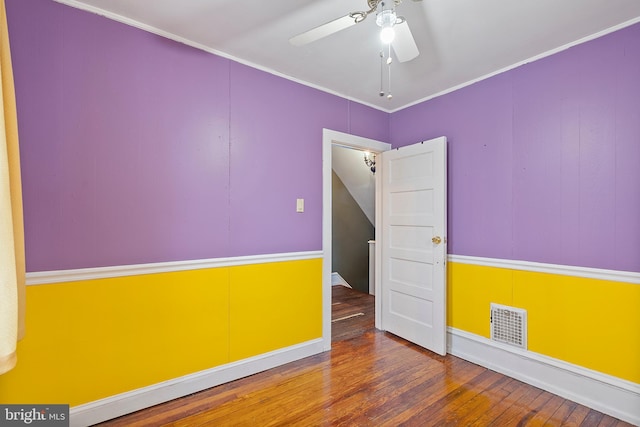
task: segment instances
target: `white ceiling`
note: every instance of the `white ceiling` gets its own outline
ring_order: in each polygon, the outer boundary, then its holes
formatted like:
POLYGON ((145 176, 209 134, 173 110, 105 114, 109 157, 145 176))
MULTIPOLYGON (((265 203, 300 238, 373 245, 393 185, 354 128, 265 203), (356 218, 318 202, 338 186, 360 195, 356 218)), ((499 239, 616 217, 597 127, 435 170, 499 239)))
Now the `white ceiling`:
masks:
POLYGON ((302 47, 293 47, 287 40, 293 36, 354 11, 367 10, 366 0, 118 0, 55 0, 60 2, 102 14, 112 18, 204 49, 386 111, 394 111, 517 65, 604 33, 640 21, 640 0, 424 0, 420 1, 406 0, 397 7, 397 12, 406 18, 421 54, 410 62, 392 64, 391 86, 393 98, 380 97, 380 44, 374 15, 357 25, 302 47))

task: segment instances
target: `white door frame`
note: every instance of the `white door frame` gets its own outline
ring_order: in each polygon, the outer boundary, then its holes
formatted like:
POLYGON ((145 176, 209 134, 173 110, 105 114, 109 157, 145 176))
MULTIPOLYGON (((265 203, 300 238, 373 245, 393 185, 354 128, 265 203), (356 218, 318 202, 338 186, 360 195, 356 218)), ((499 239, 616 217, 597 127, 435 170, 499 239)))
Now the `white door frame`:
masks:
MULTIPOLYGON (((332 145, 336 145, 369 151, 373 153, 380 153, 391 149, 391 144, 323 128, 323 144, 322 149, 323 171, 322 243, 323 251, 322 282, 322 296, 323 318, 322 328, 323 350, 327 351, 331 349, 331 277, 332 247, 332 145)), ((376 214, 375 225, 375 239, 382 237, 378 232, 381 226, 380 183, 380 177, 377 173, 375 177, 376 191, 375 210, 376 214)), ((380 296, 380 264, 381 260, 380 245, 376 243, 375 268, 375 294, 380 296)), ((375 324, 377 328, 381 325, 380 298, 375 298, 375 324)))

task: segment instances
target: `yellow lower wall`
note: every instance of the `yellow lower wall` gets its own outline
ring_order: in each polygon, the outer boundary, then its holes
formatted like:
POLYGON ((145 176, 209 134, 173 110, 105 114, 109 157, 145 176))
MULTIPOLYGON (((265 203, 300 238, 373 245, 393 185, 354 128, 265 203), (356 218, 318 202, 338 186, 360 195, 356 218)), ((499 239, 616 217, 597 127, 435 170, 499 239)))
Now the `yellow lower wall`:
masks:
MULTIPOLYGON (((322 333, 321 259, 218 268, 33 286, 27 288, 27 336, 18 346, 19 363, 15 369, 0 377, 0 403, 66 403, 75 406, 320 337, 322 333)), ((640 286, 625 283, 473 265, 451 262, 448 268, 448 326, 490 338, 489 307, 491 302, 527 309, 529 350, 640 384, 640 286)))
POLYGON ((322 333, 321 280, 321 259, 315 259, 145 275, 32 286, 27 287, 27 336, 18 345, 18 364, 15 369, 0 377, 0 403, 64 403, 75 406, 207 369, 233 361, 320 337, 322 333))
POLYGON ((234 267, 230 272, 231 278, 230 305, 231 309, 230 324, 230 361, 235 361, 289 346, 322 336, 322 305, 321 260, 290 263, 275 263, 234 267), (265 283, 265 276, 270 279, 265 283))
POLYGON ((490 302, 526 309, 528 318, 528 350, 640 384, 640 286, 636 284, 474 265, 451 262, 448 266, 448 326, 490 338, 490 302))

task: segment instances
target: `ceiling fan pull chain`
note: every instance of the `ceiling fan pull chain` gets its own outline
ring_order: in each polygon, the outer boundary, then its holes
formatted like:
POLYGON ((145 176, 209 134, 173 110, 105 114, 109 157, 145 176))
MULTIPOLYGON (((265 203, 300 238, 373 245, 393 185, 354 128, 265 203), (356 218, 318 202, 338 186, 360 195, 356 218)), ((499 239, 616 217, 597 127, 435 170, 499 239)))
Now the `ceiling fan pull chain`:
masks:
POLYGON ((389 50, 388 53, 387 63, 388 67, 388 92, 387 99, 392 99, 391 86, 391 65, 392 61, 391 52, 391 44, 389 44, 388 47, 389 50))
POLYGON ((384 55, 382 49, 379 53, 380 57, 380 89, 379 96, 381 96, 381 97, 385 95, 383 88, 383 81, 384 61, 384 55))

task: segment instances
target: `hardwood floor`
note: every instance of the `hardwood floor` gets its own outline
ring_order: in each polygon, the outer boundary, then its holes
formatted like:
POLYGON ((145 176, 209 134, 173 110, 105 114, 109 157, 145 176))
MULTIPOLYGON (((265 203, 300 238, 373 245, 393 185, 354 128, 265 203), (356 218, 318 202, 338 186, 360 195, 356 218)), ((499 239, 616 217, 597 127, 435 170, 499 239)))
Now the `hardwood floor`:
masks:
POLYGON ((387 333, 374 330, 374 298, 336 285, 333 290, 333 351, 314 356, 107 422, 103 426, 415 426, 627 426, 631 425, 588 408, 450 355, 441 357, 387 333))

